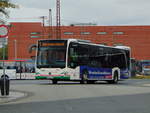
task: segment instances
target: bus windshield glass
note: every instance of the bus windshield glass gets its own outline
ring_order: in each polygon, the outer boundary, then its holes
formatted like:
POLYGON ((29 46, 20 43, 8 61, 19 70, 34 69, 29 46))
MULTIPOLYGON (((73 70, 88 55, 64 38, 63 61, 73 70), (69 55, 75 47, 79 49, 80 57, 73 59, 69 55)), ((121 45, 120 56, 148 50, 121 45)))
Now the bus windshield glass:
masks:
POLYGON ((59 40, 41 40, 43 41, 39 41, 38 44, 37 62, 37 67, 40 68, 65 68, 66 62, 66 55, 67 41, 61 40, 57 41, 59 40))

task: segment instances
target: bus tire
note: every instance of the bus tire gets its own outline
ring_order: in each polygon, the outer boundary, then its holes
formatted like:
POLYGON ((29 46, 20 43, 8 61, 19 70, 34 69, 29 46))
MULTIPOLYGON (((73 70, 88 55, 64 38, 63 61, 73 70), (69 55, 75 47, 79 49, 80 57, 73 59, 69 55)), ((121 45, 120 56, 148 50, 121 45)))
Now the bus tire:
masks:
POLYGON ((83 84, 87 83, 88 72, 87 71, 83 71, 80 83, 83 84))
POLYGON ((96 82, 93 80, 89 80, 88 79, 87 84, 94 84, 96 82))
POLYGON ((52 84, 57 84, 57 80, 52 80, 52 84))
POLYGON ((115 70, 113 80, 106 81, 110 84, 117 84, 118 82, 118 72, 116 71, 115 70))

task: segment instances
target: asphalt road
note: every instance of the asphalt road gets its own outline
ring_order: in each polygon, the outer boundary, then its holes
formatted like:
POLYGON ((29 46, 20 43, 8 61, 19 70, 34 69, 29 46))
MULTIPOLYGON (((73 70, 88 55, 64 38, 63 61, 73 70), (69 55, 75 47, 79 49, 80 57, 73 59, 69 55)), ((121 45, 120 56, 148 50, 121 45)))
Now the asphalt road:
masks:
POLYGON ((49 81, 34 81, 31 80, 27 81, 11 81, 11 89, 19 90, 21 91, 25 91, 29 93, 29 97, 21 99, 4 105, 0 105, 0 113, 150 113, 150 80, 128 80, 119 82, 119 84, 115 85, 107 84, 102 82, 100 83, 94 84, 90 84, 82 85, 77 83, 71 82, 65 83, 67 82, 61 82, 60 84, 56 85, 49 84, 49 81))

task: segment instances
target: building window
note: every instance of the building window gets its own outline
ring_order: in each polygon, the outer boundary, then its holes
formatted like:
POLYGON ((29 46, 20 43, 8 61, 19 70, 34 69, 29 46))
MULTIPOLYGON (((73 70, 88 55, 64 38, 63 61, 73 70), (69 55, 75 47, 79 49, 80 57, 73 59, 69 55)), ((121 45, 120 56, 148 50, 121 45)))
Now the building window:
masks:
POLYGON ((37 35, 41 34, 41 32, 31 32, 30 35, 37 35))
POLYGON ((64 32, 64 35, 73 35, 75 33, 71 32, 64 32))
POLYGON ((32 38, 40 38, 40 36, 29 36, 32 38))
POLYGON ((41 36, 40 37, 41 32, 31 32, 30 35, 31 38, 40 38, 41 36))
POLYGON ((113 32, 113 34, 117 35, 121 35, 125 33, 123 32, 113 32))
POLYGON ((81 32, 81 35, 90 35, 92 33, 88 32, 81 32))
POLYGON ((100 35, 106 35, 108 33, 106 32, 98 32, 95 34, 100 35))

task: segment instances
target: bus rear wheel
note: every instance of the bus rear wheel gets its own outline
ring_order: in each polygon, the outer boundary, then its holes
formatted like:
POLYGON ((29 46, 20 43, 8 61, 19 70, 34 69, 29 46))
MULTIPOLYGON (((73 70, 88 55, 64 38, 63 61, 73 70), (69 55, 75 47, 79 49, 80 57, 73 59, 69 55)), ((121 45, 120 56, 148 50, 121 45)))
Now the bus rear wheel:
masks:
POLYGON ((115 72, 114 75, 113 80, 106 81, 110 84, 117 84, 118 82, 118 72, 115 72))

